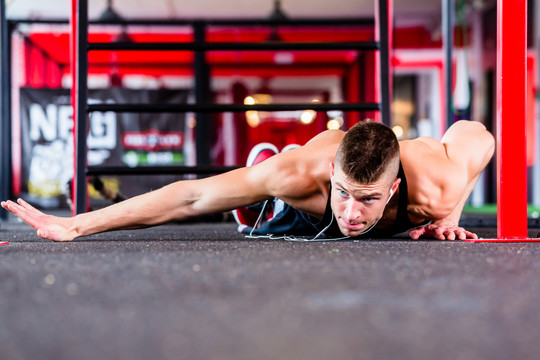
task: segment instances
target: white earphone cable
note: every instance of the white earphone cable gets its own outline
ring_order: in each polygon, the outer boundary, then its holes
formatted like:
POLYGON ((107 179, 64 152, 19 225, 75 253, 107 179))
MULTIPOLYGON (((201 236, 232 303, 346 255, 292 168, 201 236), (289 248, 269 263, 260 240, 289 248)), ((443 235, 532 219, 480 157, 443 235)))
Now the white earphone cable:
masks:
MULTIPOLYGON (((261 239, 280 240, 284 240, 292 242, 313 242, 336 241, 343 240, 351 238, 350 236, 346 236, 335 238, 320 238, 324 233, 332 224, 335 218, 333 214, 331 218, 330 223, 325 227, 316 235, 312 238, 308 238, 298 237, 291 235, 286 235, 274 236, 273 234, 261 235, 253 235, 254 230, 258 227, 259 223, 261 220, 265 211, 269 200, 266 200, 263 205, 262 209, 256 221, 249 234, 250 235, 245 235, 245 238, 252 239, 261 239)), ((375 227, 379 221, 378 220, 366 230, 357 236, 364 235, 375 227)), ((391 189, 390 195, 386 203, 387 205, 394 193, 391 189)))

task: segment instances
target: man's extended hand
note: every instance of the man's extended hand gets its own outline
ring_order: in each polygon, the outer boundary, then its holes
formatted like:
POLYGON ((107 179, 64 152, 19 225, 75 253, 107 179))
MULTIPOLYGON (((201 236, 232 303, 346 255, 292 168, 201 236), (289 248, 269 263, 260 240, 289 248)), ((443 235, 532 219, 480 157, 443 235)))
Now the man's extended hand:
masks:
POLYGON ((39 237, 56 241, 71 241, 75 236, 75 232, 71 229, 72 219, 59 217, 48 215, 36 209, 22 199, 18 199, 16 203, 10 200, 1 202, 1 206, 16 216, 36 230, 39 237))
POLYGON ((440 240, 453 240, 460 239, 458 240, 473 239, 477 239, 478 237, 476 234, 466 230, 464 228, 457 226, 453 223, 448 221, 441 221, 410 230, 408 235, 413 239, 419 239, 420 237, 427 238, 432 238, 440 240))

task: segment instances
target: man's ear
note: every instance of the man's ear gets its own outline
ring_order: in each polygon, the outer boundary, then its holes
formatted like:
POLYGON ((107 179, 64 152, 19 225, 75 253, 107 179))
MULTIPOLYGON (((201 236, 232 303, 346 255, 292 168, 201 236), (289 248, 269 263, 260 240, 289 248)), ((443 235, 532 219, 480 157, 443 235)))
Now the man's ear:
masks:
POLYGON ((401 178, 396 178, 396 179, 393 184, 391 188, 392 193, 395 193, 397 190, 401 181, 401 178))
POLYGON ((330 177, 331 179, 334 175, 334 163, 332 160, 329 164, 330 177))

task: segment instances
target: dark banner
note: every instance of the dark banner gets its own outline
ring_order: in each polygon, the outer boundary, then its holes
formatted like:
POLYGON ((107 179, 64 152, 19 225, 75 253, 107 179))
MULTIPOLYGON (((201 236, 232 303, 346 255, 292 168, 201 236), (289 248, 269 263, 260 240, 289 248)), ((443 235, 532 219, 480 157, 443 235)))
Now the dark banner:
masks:
MULTIPOLYGON (((65 204, 65 197, 68 181, 73 177, 73 157, 72 112, 69 89, 44 89, 22 88, 20 93, 21 111, 21 187, 23 197, 36 204, 45 207, 57 207, 65 204)), ((88 149, 87 157, 89 166, 167 166, 184 164, 185 126, 185 114, 159 113, 134 114, 129 113, 95 112, 90 115, 87 143, 88 149)), ((178 104, 187 102, 188 92, 179 90, 136 90, 113 88, 100 90, 90 90, 88 103, 173 103, 178 104)), ((120 192, 126 196, 131 196, 155 189, 178 179, 178 176, 158 175, 154 176, 117 176, 102 179, 106 186, 120 192)), ((99 194, 90 186, 91 203, 99 201, 99 194)))

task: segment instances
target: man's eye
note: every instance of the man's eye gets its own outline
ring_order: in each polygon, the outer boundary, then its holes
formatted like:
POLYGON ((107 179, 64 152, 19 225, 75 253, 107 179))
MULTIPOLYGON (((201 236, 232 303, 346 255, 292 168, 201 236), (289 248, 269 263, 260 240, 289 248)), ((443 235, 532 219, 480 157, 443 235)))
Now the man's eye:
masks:
POLYGON ((343 197, 346 197, 348 194, 346 191, 342 190, 338 190, 339 195, 343 197))
POLYGON ((377 199, 369 197, 368 198, 364 198, 363 201, 367 203, 371 203, 375 201, 377 199))

